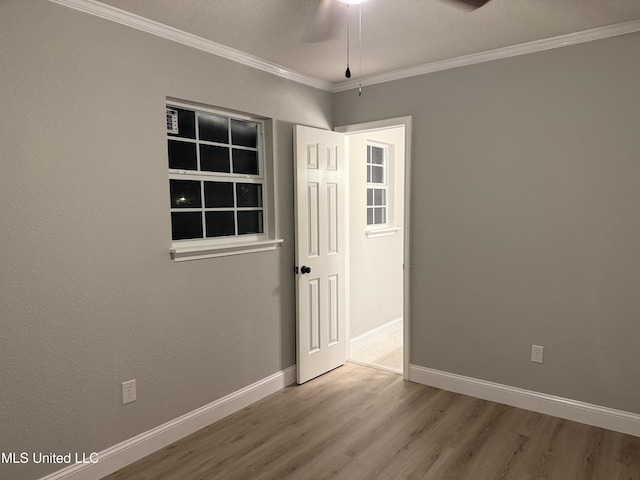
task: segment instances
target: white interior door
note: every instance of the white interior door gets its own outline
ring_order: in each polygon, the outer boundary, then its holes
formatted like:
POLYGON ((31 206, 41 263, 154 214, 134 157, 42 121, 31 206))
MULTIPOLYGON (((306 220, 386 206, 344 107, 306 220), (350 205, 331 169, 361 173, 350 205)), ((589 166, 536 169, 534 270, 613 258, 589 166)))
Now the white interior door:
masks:
POLYGON ((345 363, 346 359, 346 295, 345 263, 346 259, 346 177, 347 167, 344 154, 344 136, 340 133, 295 125, 294 136, 296 249, 297 333, 297 382, 301 384, 345 363))

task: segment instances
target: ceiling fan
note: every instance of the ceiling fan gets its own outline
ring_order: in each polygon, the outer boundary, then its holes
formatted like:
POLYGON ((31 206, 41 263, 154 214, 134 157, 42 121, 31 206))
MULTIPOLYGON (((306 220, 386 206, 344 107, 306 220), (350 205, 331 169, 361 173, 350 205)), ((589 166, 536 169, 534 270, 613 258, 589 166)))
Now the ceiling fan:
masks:
POLYGON ((475 9, 481 7, 485 4, 490 0, 455 0, 460 3, 465 4, 475 9))
MULTIPOLYGON (((352 77, 350 66, 350 38, 349 5, 357 5, 360 7, 358 13, 359 17, 358 21, 359 47, 360 56, 359 63, 360 64, 358 77, 362 78, 362 3, 367 0, 318 0, 312 20, 305 32, 302 40, 306 43, 315 43, 325 41, 337 37, 341 29, 346 27, 346 65, 345 76, 348 80, 352 77), (346 11, 346 25, 344 19, 345 9, 346 11)), ((481 7, 491 0, 446 0, 474 10, 481 7)), ((358 95, 362 96, 362 82, 358 82, 358 95)))
MULTIPOLYGON (((312 18, 305 32, 303 39, 304 43, 317 43, 336 38, 344 29, 345 4, 350 5, 360 4, 367 0, 318 0, 316 8, 312 18)), ((491 0, 446 0, 473 10, 481 7, 491 0)))

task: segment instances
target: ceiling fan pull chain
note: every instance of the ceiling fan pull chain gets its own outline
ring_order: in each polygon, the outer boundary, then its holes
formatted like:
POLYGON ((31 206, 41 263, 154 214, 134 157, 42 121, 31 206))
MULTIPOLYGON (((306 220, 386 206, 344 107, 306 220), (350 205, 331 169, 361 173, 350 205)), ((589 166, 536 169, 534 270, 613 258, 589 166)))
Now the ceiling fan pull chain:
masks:
POLYGON ((361 96, 362 94, 362 85, 361 81, 362 77, 362 2, 359 5, 359 71, 358 75, 359 81, 359 91, 358 95, 361 96))
POLYGON ((347 67, 345 73, 346 78, 351 78, 351 72, 349 66, 349 50, 350 45, 349 26, 349 3, 346 4, 347 8, 347 26, 346 24, 347 30, 347 67))

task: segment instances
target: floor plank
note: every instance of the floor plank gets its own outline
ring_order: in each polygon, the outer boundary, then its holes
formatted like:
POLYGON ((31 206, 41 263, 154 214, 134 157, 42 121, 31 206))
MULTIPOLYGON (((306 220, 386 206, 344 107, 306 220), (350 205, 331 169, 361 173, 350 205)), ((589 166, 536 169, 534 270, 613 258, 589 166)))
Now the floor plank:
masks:
POLYGON ((103 480, 174 480, 223 479, 227 480, 324 479, 523 480, 640 480, 640 438, 635 437, 404 381, 399 375, 349 363, 302 386, 290 386, 104 478, 103 480))

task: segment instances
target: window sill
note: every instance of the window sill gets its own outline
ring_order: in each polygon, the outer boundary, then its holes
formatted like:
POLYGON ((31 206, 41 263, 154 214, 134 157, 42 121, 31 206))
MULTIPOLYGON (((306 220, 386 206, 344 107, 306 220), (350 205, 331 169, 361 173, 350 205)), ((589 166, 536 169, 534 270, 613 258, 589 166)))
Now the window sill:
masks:
POLYGON ((385 227, 383 228, 373 229, 365 231, 367 238, 374 238, 392 235, 396 233, 401 230, 401 227, 385 227))
POLYGON ((283 242, 283 239, 270 240, 255 242, 230 243, 218 245, 194 245, 176 246, 170 249, 171 258, 176 262, 234 255, 251 253, 269 251, 275 250, 277 246, 283 242))

